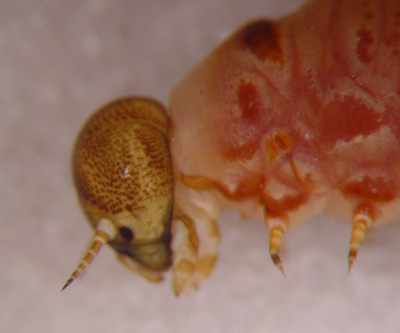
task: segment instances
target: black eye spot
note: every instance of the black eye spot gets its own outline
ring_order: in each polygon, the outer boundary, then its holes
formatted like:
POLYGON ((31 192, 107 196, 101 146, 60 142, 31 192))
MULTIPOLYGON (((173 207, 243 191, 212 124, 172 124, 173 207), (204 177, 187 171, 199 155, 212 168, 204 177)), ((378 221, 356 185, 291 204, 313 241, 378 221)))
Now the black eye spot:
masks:
POLYGON ((129 242, 133 239, 134 236, 132 231, 127 227, 120 227, 119 230, 119 232, 124 241, 129 242))

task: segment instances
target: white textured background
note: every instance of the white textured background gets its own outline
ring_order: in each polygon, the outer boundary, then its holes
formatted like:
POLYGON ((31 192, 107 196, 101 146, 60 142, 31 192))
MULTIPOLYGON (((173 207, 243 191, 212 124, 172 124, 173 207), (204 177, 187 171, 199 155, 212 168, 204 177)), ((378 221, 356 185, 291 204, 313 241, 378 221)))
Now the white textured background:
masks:
POLYGON ((148 283, 124 268, 116 261, 110 249, 106 248, 87 272, 63 293, 58 292, 84 252, 91 232, 77 206, 70 175, 70 152, 77 131, 91 112, 109 99, 128 94, 141 94, 155 97, 165 103, 173 85, 230 32, 246 21, 261 16, 277 17, 299 6, 302 0, 283 1, 277 0, 206 0, 133 1, 123 0, 42 0, 1 0, 0 5, 0 260, 0 332, 7 332, 342 332, 398 332, 400 328, 400 224, 378 229, 369 235, 350 276, 348 276, 346 259, 350 225, 320 217, 287 234, 284 261, 287 279, 283 279, 266 254, 268 232, 262 223, 240 222, 237 214, 228 211, 220 222, 222 239, 218 265, 212 277, 189 297, 174 298, 170 286, 170 278, 158 286, 148 283))

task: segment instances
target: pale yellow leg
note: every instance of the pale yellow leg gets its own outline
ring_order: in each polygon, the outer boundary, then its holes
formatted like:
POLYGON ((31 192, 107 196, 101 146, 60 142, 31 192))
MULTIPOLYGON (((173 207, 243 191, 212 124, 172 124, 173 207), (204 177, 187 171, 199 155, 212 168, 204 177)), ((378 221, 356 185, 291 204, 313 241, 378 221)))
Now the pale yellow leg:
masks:
POLYGON ((173 263, 173 289, 176 296, 179 296, 185 288, 196 288, 197 286, 192 283, 190 287, 187 287, 188 283, 195 272, 195 267, 198 257, 197 255, 199 242, 195 227, 194 221, 187 216, 180 212, 174 215, 172 227, 173 240, 171 246, 174 254, 173 263))
POLYGON ((173 235, 172 250, 174 254, 173 263, 173 287, 175 295, 178 296, 182 293, 187 294, 193 289, 197 289, 199 283, 207 278, 212 272, 216 262, 218 242, 219 238, 218 229, 214 220, 209 218, 201 217, 193 219, 180 212, 174 216, 172 231, 173 235))
POLYGON ((269 252, 272 260, 276 267, 280 270, 284 277, 285 277, 285 273, 283 267, 279 254, 280 249, 282 245, 284 232, 284 228, 277 226, 271 228, 270 232, 269 241, 269 252))
POLYGON ((221 208, 215 198, 215 192, 225 195, 224 191, 219 187, 218 183, 206 177, 181 174, 175 186, 176 193, 174 215, 171 228, 172 234, 172 238, 171 247, 173 255, 173 288, 176 296, 189 293, 211 274, 216 263, 219 239, 218 227, 215 220, 220 216, 221 208))
POLYGON ((350 272, 355 261, 360 247, 364 239, 367 230, 371 227, 372 223, 372 218, 370 214, 366 213, 356 213, 353 218, 353 223, 354 221, 353 228, 351 234, 351 238, 350 242, 348 258, 348 272, 350 272))

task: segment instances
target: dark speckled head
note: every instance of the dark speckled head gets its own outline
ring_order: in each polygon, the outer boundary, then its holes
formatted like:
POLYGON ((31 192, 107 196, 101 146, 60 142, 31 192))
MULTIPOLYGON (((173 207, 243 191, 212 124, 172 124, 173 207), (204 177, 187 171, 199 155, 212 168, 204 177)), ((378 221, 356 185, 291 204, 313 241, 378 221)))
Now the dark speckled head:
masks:
POLYGON ((173 179, 171 161, 167 139, 168 125, 168 117, 162 105, 150 99, 134 97, 127 97, 107 104, 92 116, 83 128, 78 138, 73 155, 73 175, 80 203, 91 225, 98 230, 98 221, 108 221, 109 226, 113 229, 114 237, 110 237, 107 241, 116 251, 131 258, 149 270, 162 271, 170 267, 170 224, 173 201, 173 179))

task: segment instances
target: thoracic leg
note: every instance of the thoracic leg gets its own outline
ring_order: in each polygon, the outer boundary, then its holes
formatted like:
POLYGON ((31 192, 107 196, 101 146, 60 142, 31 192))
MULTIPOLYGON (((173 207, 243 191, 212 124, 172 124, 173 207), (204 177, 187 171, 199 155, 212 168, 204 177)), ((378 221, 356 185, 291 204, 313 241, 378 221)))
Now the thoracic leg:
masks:
POLYGON ((200 282, 206 279, 211 273, 214 267, 216 261, 219 241, 218 227, 215 221, 220 214, 220 210, 216 205, 212 194, 207 191, 195 191, 179 182, 176 186, 180 186, 180 191, 175 192, 180 196, 176 198, 172 227, 172 240, 171 247, 173 255, 173 287, 176 295, 183 293, 189 293, 192 289, 196 289, 200 282))
POLYGON ((211 273, 214 267, 216 261, 219 238, 218 231, 215 221, 211 219, 198 217, 193 219, 179 211, 174 217, 172 226, 173 240, 171 245, 173 254, 173 287, 174 291, 177 296, 182 293, 187 293, 196 288, 202 280, 206 279, 211 273))
POLYGON ((286 276, 285 275, 282 263, 279 254, 280 249, 282 245, 284 232, 284 228, 276 226, 271 228, 270 232, 269 241, 269 252, 272 260, 275 265, 281 272, 284 276, 286 276))
POLYGON ((354 262, 355 261, 360 247, 364 239, 366 233, 368 229, 372 226, 373 220, 373 212, 369 209, 365 209, 358 207, 355 211, 353 217, 353 226, 351 234, 351 238, 350 242, 348 258, 348 271, 350 272, 354 262))

